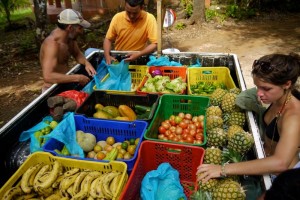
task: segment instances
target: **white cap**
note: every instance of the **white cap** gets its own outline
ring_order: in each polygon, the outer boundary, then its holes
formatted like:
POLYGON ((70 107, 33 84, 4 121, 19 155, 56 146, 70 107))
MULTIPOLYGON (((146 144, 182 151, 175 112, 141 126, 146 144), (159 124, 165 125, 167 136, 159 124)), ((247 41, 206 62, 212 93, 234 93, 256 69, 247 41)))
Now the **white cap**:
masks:
POLYGON ((84 20, 82 16, 78 11, 71 9, 64 9, 58 16, 58 22, 64 24, 76 24, 80 25, 85 28, 89 28, 91 25, 88 21, 84 20))

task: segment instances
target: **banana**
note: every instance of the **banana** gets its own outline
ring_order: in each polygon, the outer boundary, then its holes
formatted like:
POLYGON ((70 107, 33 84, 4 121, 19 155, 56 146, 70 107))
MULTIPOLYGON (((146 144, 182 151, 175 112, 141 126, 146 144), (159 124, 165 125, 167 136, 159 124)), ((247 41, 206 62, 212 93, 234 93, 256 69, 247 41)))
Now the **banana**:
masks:
POLYGON ((53 193, 53 188, 52 187, 46 188, 39 187, 37 188, 38 190, 37 191, 39 195, 44 196, 42 197, 47 197, 53 194, 54 192, 53 193))
POLYGON ((5 200, 10 200, 14 199, 18 196, 22 195, 23 193, 23 192, 21 188, 22 187, 13 187, 11 188, 7 191, 5 193, 2 199, 5 200))
POLYGON ((80 171, 80 169, 78 168, 73 168, 69 170, 64 173, 64 175, 65 177, 73 175, 80 171))
POLYGON ((89 193, 91 197, 96 198, 101 197, 100 194, 98 196, 97 191, 97 187, 99 184, 99 180, 100 182, 103 177, 103 174, 101 175, 97 178, 92 181, 94 182, 92 182, 90 187, 90 191, 89 193))
POLYGON ((81 173, 78 173, 74 174, 70 176, 64 177, 60 184, 59 189, 62 190, 66 191, 73 183, 74 185, 74 183, 76 179, 79 175, 81 173))
POLYGON ((117 193, 117 189, 120 181, 122 177, 122 174, 117 175, 115 178, 114 177, 110 184, 109 187, 110 190, 112 194, 116 194, 117 193))
POLYGON ((61 197, 58 193, 54 193, 56 194, 53 194, 47 197, 45 200, 56 200, 61 199, 61 197))
POLYGON ((21 187, 23 191, 23 192, 28 194, 32 191, 33 181, 35 176, 39 170, 42 165, 41 164, 40 162, 39 164, 32 166, 28 169, 25 172, 22 176, 21 183, 21 187), (31 181, 32 178, 32 185, 30 185, 31 181))
POLYGON ((38 196, 37 195, 36 193, 31 193, 29 194, 25 194, 20 196, 15 199, 18 200, 26 200, 31 199, 38 196))
POLYGON ((63 197, 59 200, 69 200, 69 198, 67 197, 63 197))
POLYGON ((40 182, 37 187, 39 187, 45 189, 49 188, 54 183, 58 176, 61 168, 61 163, 56 160, 57 161, 54 161, 53 169, 50 172, 50 173, 48 177, 44 182, 40 182))
POLYGON ((33 186, 35 191, 39 191, 37 189, 38 183, 39 185, 39 180, 43 175, 43 174, 47 172, 50 167, 50 165, 44 165, 39 171, 36 175, 34 179, 33 186))
POLYGON ((52 188, 59 188, 59 186, 64 177, 63 173, 62 175, 60 175, 52 185, 52 188))
POLYGON ((94 198, 90 196, 86 199, 89 200, 94 200, 94 198))
POLYGON ((100 180, 98 181, 98 185, 96 187, 96 193, 99 199, 100 198, 104 198, 105 197, 102 190, 103 186, 103 181, 108 174, 109 173, 106 173, 102 175, 100 180))
POLYGON ((105 178, 103 181, 102 187, 102 191, 105 197, 106 198, 111 199, 113 198, 113 194, 110 189, 109 187, 111 182, 115 177, 119 175, 119 172, 110 172, 105 178))
POLYGON ((80 192, 75 195, 71 198, 75 200, 84 198, 88 197, 88 196, 90 189, 90 188, 92 181, 101 175, 101 172, 97 171, 91 171, 93 172, 89 172, 88 174, 83 180, 81 184, 81 188, 80 192))
POLYGON ((74 183, 73 190, 73 195, 75 195, 79 192, 81 183, 82 183, 82 180, 90 173, 87 171, 82 171, 77 177, 74 183))
POLYGON ((72 197, 73 195, 73 188, 74 184, 73 184, 67 189, 67 193, 70 194, 68 195, 72 197))

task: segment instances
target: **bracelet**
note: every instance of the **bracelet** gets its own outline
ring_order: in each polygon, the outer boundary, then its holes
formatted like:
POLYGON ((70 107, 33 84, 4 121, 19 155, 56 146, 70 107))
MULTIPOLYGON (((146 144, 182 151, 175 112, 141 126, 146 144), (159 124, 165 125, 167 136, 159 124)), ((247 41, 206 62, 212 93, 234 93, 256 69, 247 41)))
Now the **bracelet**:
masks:
POLYGON ((223 163, 221 166, 221 174, 220 172, 221 177, 225 177, 223 178, 227 177, 226 171, 225 170, 225 166, 229 163, 223 163))

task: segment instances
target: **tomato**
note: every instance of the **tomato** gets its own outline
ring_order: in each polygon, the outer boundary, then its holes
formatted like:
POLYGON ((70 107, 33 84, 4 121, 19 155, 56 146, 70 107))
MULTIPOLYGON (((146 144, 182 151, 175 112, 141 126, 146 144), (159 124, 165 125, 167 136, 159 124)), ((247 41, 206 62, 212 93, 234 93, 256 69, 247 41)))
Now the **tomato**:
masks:
POLYGON ((198 115, 198 120, 199 122, 203 122, 204 120, 204 115, 200 115, 199 117, 198 115))
POLYGON ((189 133, 183 133, 182 135, 182 139, 185 140, 187 138, 188 134, 189 133))
POLYGON ((170 134, 168 137, 169 140, 173 140, 174 138, 175 136, 176 138, 175 134, 170 134))
POLYGON ((169 118, 170 121, 175 119, 175 115, 171 115, 169 118))
POLYGON ((173 120, 169 120, 170 122, 171 127, 172 126, 176 126, 176 123, 174 119, 173 120))
POLYGON ((179 124, 179 125, 182 129, 186 129, 188 126, 188 124, 183 121, 182 120, 179 124))
POLYGON ((186 116, 184 117, 185 119, 192 120, 192 115, 188 113, 184 115, 186 116))
POLYGON ((181 135, 183 130, 179 125, 177 128, 176 126, 175 133, 175 134, 180 135, 181 135))
POLYGON ((182 112, 181 112, 177 115, 183 119, 185 116, 186 115, 182 112))
POLYGON ((161 123, 161 127, 162 126, 167 130, 172 126, 168 123, 164 121, 161 123))
POLYGON ((158 139, 163 139, 165 137, 164 134, 159 134, 158 137, 158 139))
POLYGON ((189 143, 193 143, 194 139, 192 136, 188 135, 185 140, 185 142, 189 143))
POLYGON ((196 141, 197 140, 201 140, 202 142, 204 138, 203 134, 197 133, 195 136, 196 141))
POLYGON ((192 143, 197 144, 202 144, 204 142, 201 140, 194 140, 194 142, 192 143))
POLYGON ((178 116, 176 116, 174 120, 176 124, 179 124, 182 120, 182 118, 178 116))
POLYGON ((198 118, 199 117, 196 116, 192 117, 192 122, 194 122, 194 123, 198 122, 198 118))
POLYGON ((182 135, 185 134, 189 134, 189 129, 183 129, 182 134, 182 135))
POLYGON ((158 130, 160 134, 165 134, 167 130, 166 129, 165 127, 161 126, 160 126, 158 130))
POLYGON ((191 120, 185 119, 182 120, 187 124, 190 124, 191 120))
POLYGON ((188 127, 189 130, 196 130, 196 125, 194 124, 189 124, 188 127))
POLYGON ((189 135, 193 137, 196 135, 196 130, 194 129, 192 130, 190 130, 189 135))
POLYGON ((178 142, 179 141, 178 137, 174 137, 173 140, 174 142, 178 142))

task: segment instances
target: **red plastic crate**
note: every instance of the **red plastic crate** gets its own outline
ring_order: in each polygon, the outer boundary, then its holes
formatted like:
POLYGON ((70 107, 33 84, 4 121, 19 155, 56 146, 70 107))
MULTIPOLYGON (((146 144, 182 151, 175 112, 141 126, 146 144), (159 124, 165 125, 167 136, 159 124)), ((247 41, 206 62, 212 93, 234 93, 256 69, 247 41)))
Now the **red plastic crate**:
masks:
POLYGON ((141 183, 146 173, 152 170, 156 170, 161 163, 165 162, 169 162, 173 168, 179 172, 180 176, 180 181, 184 189, 185 194, 189 198, 194 191, 192 188, 197 188, 197 179, 196 175, 197 167, 202 164, 205 151, 204 148, 200 147, 185 145, 151 141, 143 141, 140 147, 139 151, 138 158, 131 173, 130 177, 120 197, 121 200, 136 200, 140 199, 140 193, 141 183))
MULTIPOLYGON (((170 66, 161 66, 159 67, 155 66, 151 66, 153 67, 149 67, 149 72, 150 74, 153 70, 157 69, 161 70, 163 76, 169 76, 171 80, 176 79, 174 78, 181 77, 185 83, 186 81, 187 83, 187 67, 185 66, 178 66, 174 67, 170 66)), ((148 79, 147 75, 146 77, 145 75, 142 81, 138 87, 136 92, 138 93, 136 94, 157 94, 162 95, 165 93, 157 92, 145 92, 141 91, 142 88, 148 79)), ((186 92, 186 90, 187 89, 183 90, 181 94, 185 94, 186 92)))

